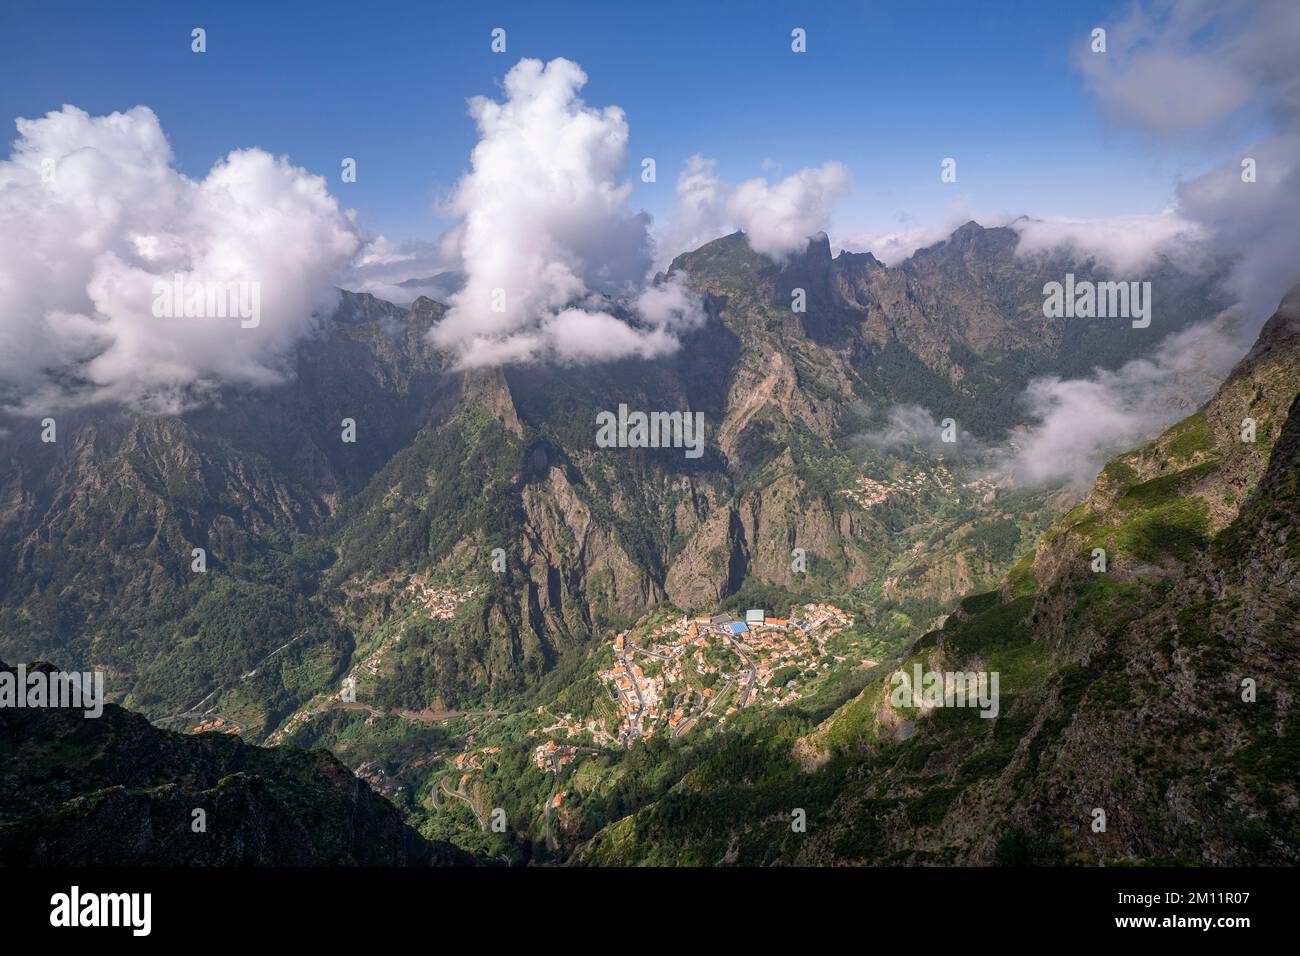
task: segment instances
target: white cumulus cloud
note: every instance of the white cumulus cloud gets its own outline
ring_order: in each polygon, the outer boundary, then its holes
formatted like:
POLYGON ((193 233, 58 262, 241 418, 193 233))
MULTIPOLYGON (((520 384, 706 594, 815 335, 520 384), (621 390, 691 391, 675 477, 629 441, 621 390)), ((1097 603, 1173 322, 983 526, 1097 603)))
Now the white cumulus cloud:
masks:
POLYGON ((757 252, 779 259, 803 248, 811 235, 824 231, 835 199, 851 190, 851 178, 846 166, 836 161, 818 167, 803 169, 773 184, 762 178, 754 178, 741 183, 726 202, 727 216, 744 231, 752 248, 757 252))
POLYGON ((10 159, 0 162, 0 404, 37 413, 97 401, 119 401, 154 410, 175 411, 198 401, 222 384, 263 385, 284 380, 286 355, 336 301, 331 279, 360 246, 355 228, 327 192, 324 180, 256 148, 231 152, 198 182, 179 173, 157 117, 145 106, 97 118, 69 105, 38 119, 19 119, 10 159), (229 318, 155 316, 155 283, 172 283, 178 275, 184 283, 257 285, 260 314, 256 325, 229 318))
POLYGON ((677 182, 677 205, 673 217, 658 237, 659 264, 665 264, 681 252, 688 251, 735 228, 744 232, 752 249, 779 262, 805 247, 810 237, 827 230, 835 200, 851 191, 851 176, 845 164, 836 162, 805 168, 774 182, 760 176, 733 186, 718 177, 715 161, 696 154, 689 158, 677 182))
POLYGON ((459 262, 465 286, 451 298, 448 315, 431 330, 431 340, 463 366, 544 360, 561 362, 666 355, 680 347, 675 331, 703 321, 701 307, 685 290, 641 290, 652 261, 649 215, 629 209, 630 184, 621 178, 627 161, 628 123, 621 108, 589 106, 578 96, 588 77, 572 61, 524 59, 505 76, 503 101, 477 96, 468 104, 481 136, 471 156, 471 168, 458 185, 448 206, 461 221, 448 235, 446 256, 459 262), (665 304, 669 297, 683 307, 674 311, 665 304))

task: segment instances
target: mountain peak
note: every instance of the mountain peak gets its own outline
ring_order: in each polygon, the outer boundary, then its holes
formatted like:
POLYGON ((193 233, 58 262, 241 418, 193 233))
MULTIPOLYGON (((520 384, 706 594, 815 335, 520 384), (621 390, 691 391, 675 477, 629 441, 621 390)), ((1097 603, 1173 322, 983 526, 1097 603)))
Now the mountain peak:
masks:
POLYGON ((678 255, 669 266, 668 273, 685 272, 697 278, 734 281, 747 281, 770 272, 776 268, 769 259, 753 251, 745 234, 739 230, 726 236, 711 240, 693 251, 678 255))
POLYGON ((853 252, 842 248, 835 258, 835 262, 847 265, 854 265, 863 267, 869 270, 889 268, 870 251, 858 252, 853 252))
POLYGON ((802 254, 806 260, 829 264, 833 259, 828 235, 824 232, 819 232, 807 238, 807 244, 802 254))
POLYGON ((1019 240, 1019 235, 1014 230, 1007 227, 985 227, 973 220, 969 220, 952 232, 948 238, 914 252, 911 259, 922 260, 929 257, 955 253, 963 254, 974 253, 978 255, 993 254, 1003 254, 1014 249, 1019 240))
POLYGON ((969 220, 955 230, 946 242, 953 247, 964 249, 974 247, 984 242, 999 230, 987 229, 974 220, 969 220))

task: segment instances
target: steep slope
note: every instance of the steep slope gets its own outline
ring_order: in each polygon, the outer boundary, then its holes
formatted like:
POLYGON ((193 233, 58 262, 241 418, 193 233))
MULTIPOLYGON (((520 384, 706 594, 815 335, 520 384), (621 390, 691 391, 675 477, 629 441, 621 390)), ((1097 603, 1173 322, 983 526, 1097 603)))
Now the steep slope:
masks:
MULTIPOLYGON (((312 600, 319 572, 333 557, 324 531, 341 502, 408 441, 419 425, 435 378, 422 334, 432 317, 405 314, 371 297, 345 294, 336 320, 300 350, 292 382, 265 392, 227 394, 212 406, 175 416, 136 416, 108 407, 58 415, 56 442, 42 442, 39 422, 11 421, 0 442, 0 650, 12 657, 55 657, 108 671, 112 696, 156 716, 193 706, 218 686, 237 682, 283 644, 292 648, 277 661, 325 675, 339 667, 349 639, 312 600), (351 445, 340 440, 342 418, 357 419, 360 438, 351 445), (193 549, 205 550, 206 572, 193 571, 193 549)), ((246 722, 259 726, 290 706, 301 677, 264 670, 254 680, 246 722)))
POLYGON ((292 382, 270 391, 224 395, 209 407, 165 418, 97 408, 59 417, 57 443, 43 443, 35 421, 13 421, 0 428, 0 651, 15 659, 42 656, 107 670, 113 697, 160 720, 217 709, 258 740, 401 634, 391 610, 414 574, 476 594, 452 624, 426 621, 364 688, 385 706, 472 705, 509 699, 605 629, 625 625, 666 602, 693 611, 755 589, 814 596, 867 587, 885 595, 883 624, 901 632, 933 618, 952 593, 997 579, 1012 556, 1001 542, 1037 528, 1011 527, 1023 514, 1038 522, 1046 500, 1030 499, 978 509, 975 492, 950 496, 950 513, 931 527, 939 493, 871 508, 845 494, 869 468, 876 479, 940 465, 920 449, 865 454, 852 440, 896 403, 918 402, 976 434, 1000 437, 1024 416, 1013 401, 1031 374, 1116 363, 1151 350, 1162 336, 1215 310, 1213 298, 1190 295, 1210 283, 1165 270, 1151 330, 1116 330, 1113 320, 1074 320, 1055 330, 1041 316, 1041 283, 1072 268, 1082 277, 1095 267, 1017 257, 1014 233, 970 225, 892 270, 865 254, 832 256, 824 236, 782 265, 755 255, 739 233, 680 257, 669 270, 705 298, 709 318, 669 360, 464 372, 445 369, 423 335, 445 307, 423 297, 405 311, 365 295, 344 294, 335 318, 300 350, 292 382), (594 446, 594 417, 621 404, 640 410, 690 409, 705 414, 707 443, 703 458, 687 459, 680 449, 605 449, 594 446), (953 573, 913 559, 920 546, 962 557, 953 573), (190 571, 193 548, 206 549, 208 572, 190 571), (793 288, 808 291, 808 311, 791 311, 793 288), (341 441, 342 420, 356 421, 357 441, 341 441), (505 552, 505 570, 491 566, 495 547, 505 552))
POLYGON ((447 843, 429 843, 402 822, 396 810, 326 752, 251 747, 232 734, 186 737, 155 728, 142 716, 109 704, 97 719, 68 708, 0 708, 0 860, 6 865, 294 866, 351 865, 416 866, 472 864, 472 858, 447 843))
POLYGON ((1300 290, 1295 290, 1261 332, 1258 343, 1201 411, 1108 467, 1087 500, 1061 520, 997 591, 967 597, 942 628, 919 639, 896 670, 998 674, 1000 691, 996 716, 895 693, 894 669, 807 734, 790 721, 754 728, 743 743, 752 759, 740 759, 735 749, 706 758, 662 798, 599 832, 577 854, 585 862, 999 863, 1044 864, 1171 860, 1217 864, 1294 864, 1300 860, 1300 816, 1297 809, 1300 669, 1300 498, 1300 290), (807 833, 791 830, 794 809, 807 813, 807 833), (1256 441, 1242 441, 1242 419, 1256 421, 1256 441), (1096 547, 1107 549, 1106 570, 1094 562, 1096 547))
POLYGON ((1017 401, 1028 381, 1045 374, 1086 375, 1096 367, 1112 369, 1149 352, 1166 336, 1220 312, 1227 304, 1216 288, 1219 275, 1192 276, 1163 261, 1143 277, 1153 285, 1151 327, 1139 330, 1123 319, 1080 318, 1048 319, 1043 316, 1043 285, 1073 272, 1079 282, 1122 279, 1091 260, 1075 261, 1062 254, 1019 255, 1016 231, 967 223, 943 240, 889 269, 867 253, 832 256, 828 238, 821 236, 781 268, 753 252, 740 232, 678 257, 669 270, 689 274, 692 286, 717 298, 721 320, 737 337, 792 356, 800 381, 833 401, 804 421, 833 423, 845 411, 836 400, 851 395, 871 401, 918 404, 954 418, 975 435, 996 439, 1024 419, 1017 401), (807 312, 791 311, 795 289, 806 291, 807 312))
MULTIPOLYGON (((403 480, 388 468, 360 500, 345 550, 375 576, 434 568, 444 577, 469 575, 490 596, 449 641, 408 642, 399 662, 401 691, 380 689, 382 703, 412 706, 434 694, 450 704, 505 699, 602 629, 623 626, 662 603, 700 612, 749 585, 815 595, 887 583, 913 613, 932 613, 956 591, 996 580, 1007 564, 1001 540, 1020 536, 1011 516, 993 513, 983 524, 945 526, 946 542, 931 529, 902 537, 913 526, 929 519, 921 505, 865 510, 843 496, 865 464, 847 441, 869 424, 861 416, 903 402, 921 402, 977 433, 1001 436, 1024 415, 1013 401, 1035 373, 1110 366, 1154 348, 1161 338, 1218 309, 1210 279, 1192 279, 1165 265, 1154 279, 1161 291, 1151 329, 1134 330, 1114 319, 1051 321, 1042 318, 1042 283, 1075 268, 1081 278, 1105 275, 1092 264, 1017 257, 1015 232, 969 225, 893 270, 866 255, 832 255, 824 235, 782 265, 755 254, 739 232, 677 258, 668 270, 705 298, 710 319, 670 361, 629 361, 574 370, 530 367, 468 377, 454 413, 430 428, 410 451, 428 465, 472 460, 474 474, 441 474, 427 489, 418 487, 426 471, 402 462, 403 480), (644 410, 689 408, 705 414, 709 448, 696 462, 673 450, 595 449, 594 416, 622 404, 644 410), (911 561, 896 569, 901 547, 924 543, 935 552, 961 555, 955 574, 911 561), (494 546, 509 556, 509 573, 493 576, 484 568, 494 546), (793 289, 806 290, 806 312, 791 309, 793 289), (795 548, 810 556, 806 571, 793 569, 795 548), (448 530, 436 514, 457 515, 458 529, 448 530), (497 450, 490 466, 475 443, 497 450)), ((876 471, 900 471, 900 462, 874 457, 876 471)), ((1035 515, 1044 502, 1027 499, 1019 509, 1035 515)), ((934 460, 910 452, 905 457, 934 469, 934 460)))

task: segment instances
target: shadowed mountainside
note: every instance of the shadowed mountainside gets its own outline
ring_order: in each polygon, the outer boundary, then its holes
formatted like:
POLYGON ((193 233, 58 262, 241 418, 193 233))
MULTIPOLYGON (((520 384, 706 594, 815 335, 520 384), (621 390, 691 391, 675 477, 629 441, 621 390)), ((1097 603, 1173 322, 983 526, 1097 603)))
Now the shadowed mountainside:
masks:
POLYGON ((300 866, 343 865, 423 866, 471 864, 473 859, 449 844, 429 842, 401 821, 398 811, 326 751, 253 747, 233 735, 184 736, 155 728, 142 716, 108 703, 97 719, 71 708, 0 708, 0 860, 6 865, 167 865, 300 866), (196 810, 203 810, 202 831, 196 831, 196 810))

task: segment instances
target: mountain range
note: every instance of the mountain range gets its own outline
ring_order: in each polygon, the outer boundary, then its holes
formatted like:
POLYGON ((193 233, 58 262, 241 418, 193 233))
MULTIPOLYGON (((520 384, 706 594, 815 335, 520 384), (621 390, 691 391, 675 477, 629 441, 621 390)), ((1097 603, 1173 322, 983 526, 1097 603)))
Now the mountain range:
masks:
MULTIPOLYGON (((1295 861, 1295 610, 1296 294, 1291 294, 1216 395, 1190 417, 1105 467, 1089 493, 1013 481, 994 464, 1033 423, 1022 397, 1033 379, 1113 370, 1226 308, 1219 280, 1158 263, 1150 328, 1111 319, 1045 319, 1044 284, 1111 278, 1097 262, 1018 254, 1016 232, 970 224, 891 268, 866 253, 833 253, 825 235, 782 264, 754 253, 740 232, 678 257, 659 281, 682 280, 703 301, 707 319, 670 359, 457 370, 427 340, 447 305, 422 297, 406 308, 343 291, 337 312, 293 357, 293 375, 275 389, 227 392, 171 417, 100 406, 57 414, 56 442, 25 418, 0 424, 0 657, 107 673, 112 745, 169 754, 128 776, 114 756, 76 785, 53 784, 68 763, 5 776, 7 790, 28 796, 0 827, 6 845, 33 848, 53 802, 75 817, 158 815, 157 786, 209 792, 230 778, 276 807, 302 789, 321 813, 363 818, 386 834, 382 856, 366 856, 345 840, 198 856, 169 841, 146 841, 137 859, 185 862, 464 862, 452 842, 480 859, 671 863, 1295 861), (557 808, 561 771, 536 772, 528 713, 606 715, 610 636, 681 617, 760 607, 780 614, 819 600, 851 611, 853 652, 823 655, 824 672, 791 672, 800 697, 788 706, 745 707, 726 725, 642 741, 574 762, 557 808), (999 671, 1003 697, 998 716, 892 705, 888 676, 917 662, 934 671, 999 671), (673 448, 604 449, 594 443, 596 415, 618 408, 702 411, 708 442, 697 460, 673 448), (343 796, 336 758, 296 747, 327 748, 379 792, 343 796), (925 427, 878 440, 900 408, 929 412, 925 427), (460 772, 487 740, 497 768, 460 772), (512 822, 503 833, 482 825, 495 806, 512 822), (1241 441, 1242 419, 1256 420, 1255 441, 1241 441), (793 809, 805 812, 807 831, 790 830, 793 809), (955 442, 936 436, 950 418, 955 442)), ((22 735, 87 735, 51 719, 22 735)))

